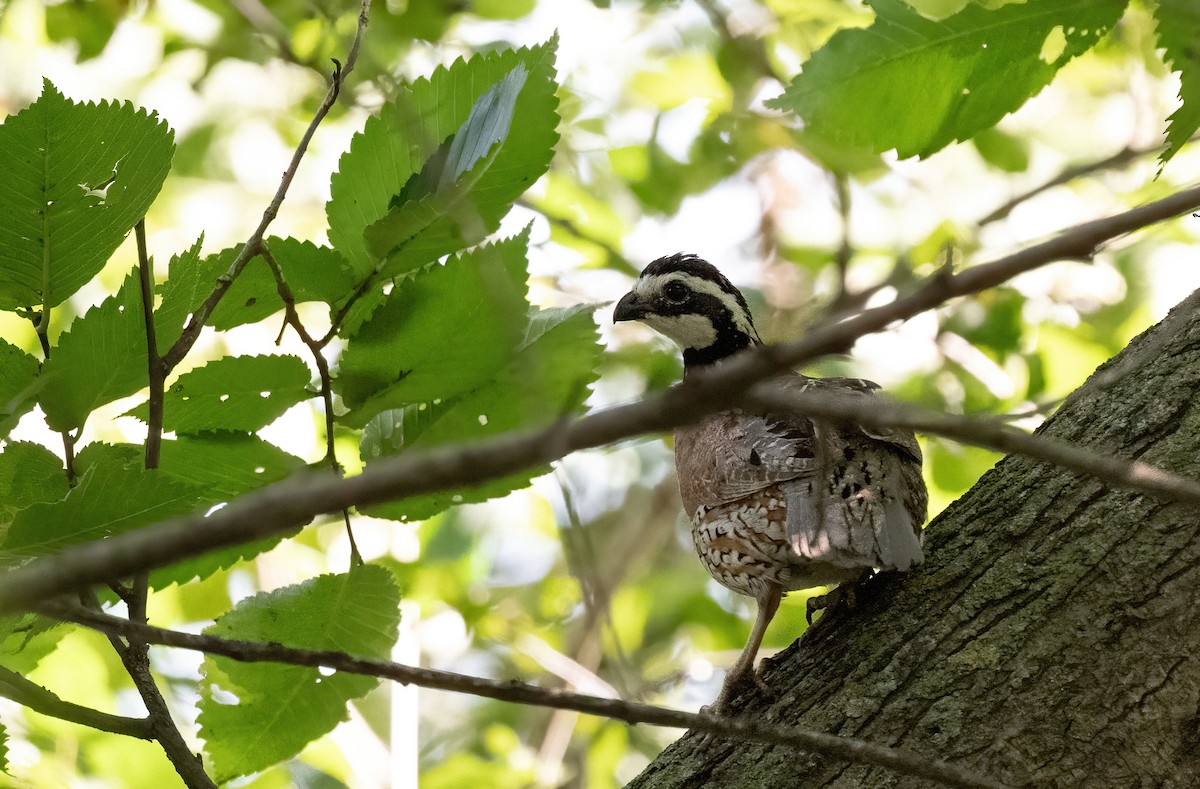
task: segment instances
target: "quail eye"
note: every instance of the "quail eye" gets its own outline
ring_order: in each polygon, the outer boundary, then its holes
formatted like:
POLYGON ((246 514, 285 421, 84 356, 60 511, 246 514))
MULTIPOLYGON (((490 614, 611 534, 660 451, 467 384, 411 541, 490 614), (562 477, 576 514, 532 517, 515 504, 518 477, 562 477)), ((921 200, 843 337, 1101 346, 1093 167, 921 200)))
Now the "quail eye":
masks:
POLYGON ((678 304, 687 300, 689 293, 688 288, 684 285, 678 282, 672 282, 665 285, 663 289, 663 294, 665 299, 670 302, 678 304))

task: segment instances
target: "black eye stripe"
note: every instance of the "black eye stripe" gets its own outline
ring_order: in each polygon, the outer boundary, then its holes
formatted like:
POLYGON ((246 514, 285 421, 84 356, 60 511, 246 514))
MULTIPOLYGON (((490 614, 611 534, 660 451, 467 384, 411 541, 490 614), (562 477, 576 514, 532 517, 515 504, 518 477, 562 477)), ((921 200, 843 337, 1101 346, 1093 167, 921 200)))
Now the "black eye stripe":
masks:
POLYGON ((681 303, 685 301, 690 297, 695 295, 694 291, 681 282, 673 281, 665 284, 662 290, 664 298, 670 302, 677 303, 681 303))
POLYGON ((661 307, 656 307, 654 311, 665 316, 674 316, 696 314, 706 316, 717 322, 730 324, 733 318, 726 304, 720 299, 710 294, 696 292, 688 289, 688 298, 682 302, 675 303, 665 299, 661 307))

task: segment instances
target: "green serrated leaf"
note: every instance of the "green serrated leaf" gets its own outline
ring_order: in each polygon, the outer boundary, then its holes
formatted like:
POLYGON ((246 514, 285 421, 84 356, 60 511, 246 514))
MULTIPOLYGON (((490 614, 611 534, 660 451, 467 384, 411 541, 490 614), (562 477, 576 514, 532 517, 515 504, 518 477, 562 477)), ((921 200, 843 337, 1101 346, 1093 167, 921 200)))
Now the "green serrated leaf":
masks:
POLYGON ((101 405, 131 394, 148 385, 145 330, 139 279, 132 272, 126 279, 119 292, 74 321, 67 332, 61 336, 50 357, 42 367, 39 398, 48 426, 57 431, 72 430, 82 426, 90 412, 101 405))
POLYGON ((156 287, 162 298, 154 312, 157 344, 160 352, 164 352, 178 340, 190 315, 198 309, 215 285, 208 269, 201 264, 200 252, 203 240, 202 236, 188 249, 172 257, 169 263, 167 280, 156 287))
POLYGON ((30 505, 16 514, 0 549, 6 554, 17 557, 54 553, 67 545, 101 538, 124 532, 195 509, 202 499, 201 493, 156 470, 147 470, 141 467, 141 459, 122 452, 108 453, 101 448, 89 453, 77 485, 61 500, 30 505))
POLYGON ((1165 50, 1165 61, 1180 77, 1179 98, 1182 104, 1169 118, 1169 125, 1166 135, 1166 148, 1159 160, 1164 166, 1196 132, 1200 125, 1200 6, 1193 0, 1159 0, 1154 7, 1158 44, 1165 50))
POLYGON ((877 17, 869 28, 841 30, 816 52, 781 97, 768 102, 769 106, 793 111, 804 119, 806 128, 833 141, 869 148, 878 153, 894 148, 901 158, 929 155, 956 140, 963 140, 992 125, 1044 88, 1064 64, 1093 46, 1120 17, 1126 0, 1031 0, 990 10, 972 3, 954 16, 935 21, 922 16, 900 0, 868 0, 877 17))
POLYGON ((342 255, 332 248, 293 238, 273 238, 267 239, 266 244, 279 265, 285 279, 297 302, 320 301, 334 305, 347 296, 356 284, 351 266, 342 255))
POLYGON ((475 192, 502 150, 510 130, 514 108, 528 75, 523 63, 518 65, 477 99, 461 128, 445 142, 392 202, 394 208, 381 219, 366 228, 365 235, 369 250, 375 259, 383 260, 382 273, 386 276, 396 276, 437 258, 444 252, 462 248, 483 240, 494 226, 476 205, 475 192))
MULTIPOLYGON (((227 502, 250 491, 281 480, 306 466, 304 461, 253 435, 226 433, 208 433, 197 437, 185 436, 162 442, 160 465, 162 473, 202 492, 205 507, 227 502)), ((204 577, 271 549, 283 539, 295 533, 298 529, 290 532, 216 551, 151 572, 150 586, 155 589, 204 577)))
POLYGON ((40 99, 0 125, 0 206, 0 287, 0 309, 59 304, 97 274, 157 195, 167 174, 174 149, 173 132, 152 114, 123 103, 78 104, 70 101, 45 80, 40 99))
POLYGON ((7 435, 22 415, 32 408, 36 401, 36 396, 41 384, 38 378, 39 366, 37 359, 13 345, 0 339, 0 438, 7 435))
POLYGON ((340 371, 334 386, 352 412, 346 418, 347 424, 362 424, 376 412, 387 408, 454 397, 479 385, 513 357, 518 347, 526 313, 525 276, 528 230, 519 235, 466 253, 441 265, 433 265, 402 281, 348 343, 340 361, 340 371))
MULTIPOLYGON (((164 429, 182 434, 193 434, 209 431, 254 431, 272 422, 292 406, 310 396, 307 388, 311 377, 308 366, 297 357, 288 355, 274 356, 222 357, 184 374, 166 390, 164 401, 164 429)), ((144 403, 127 412, 145 421, 149 410, 144 403)))
MULTIPOLYGON (((203 662, 198 723, 218 783, 262 769, 298 753, 305 745, 326 733, 347 717, 346 702, 368 692, 379 683, 376 678, 342 673, 325 674, 314 668, 266 663, 245 663, 210 655, 203 662)), ((397 636, 399 592, 389 572, 381 567, 367 565, 344 575, 326 575, 269 593, 258 594, 243 601, 204 631, 208 635, 278 643, 314 649, 344 651, 359 657, 386 659, 397 636)))
MULTIPOLYGON (((228 502, 245 493, 280 480, 306 466, 305 462, 254 435, 215 432, 164 440, 160 449, 160 464, 156 472, 182 488, 193 491, 196 497, 196 510, 228 502)), ((150 587, 157 589, 207 576, 272 548, 292 532, 215 551, 151 572, 150 587)), ((83 447, 76 459, 76 470, 84 474, 96 464, 135 466, 143 464, 144 446, 132 444, 107 444, 96 442, 83 447)))
POLYGON ((0 721, 0 771, 8 773, 8 748, 7 739, 8 741, 7 731, 3 723, 0 721))
POLYGON ((213 504, 231 500, 249 491, 280 480, 307 465, 303 460, 254 435, 235 433, 208 433, 201 436, 184 436, 162 442, 160 468, 166 474, 203 490, 207 501, 213 504))
MULTIPOLYGON (((511 114, 522 133, 497 145, 494 161, 471 187, 471 203, 478 226, 460 237, 476 238, 478 228, 491 233, 514 202, 548 167, 557 138, 557 105, 554 60, 557 36, 543 46, 476 56, 468 61, 458 61, 407 87, 357 134, 331 182, 331 199, 326 206, 331 244, 348 259, 359 280, 373 273, 379 261, 369 248, 363 232, 396 208, 393 201, 457 130, 463 129, 479 99, 520 65, 529 71, 524 87, 520 89, 511 114)), ((456 233, 433 233, 407 244, 388 259, 385 274, 390 276, 409 271, 464 246, 456 233)), ((488 137, 487 128, 503 114, 480 111, 482 121, 463 136, 462 150, 468 153, 488 137)), ((389 239, 380 230, 381 236, 375 239, 377 245, 389 239)), ((462 163, 476 163, 469 154, 461 159, 462 163)))
POLYGON ((64 465, 58 456, 41 445, 29 442, 10 442, 0 452, 0 524, 10 522, 15 513, 34 503, 58 501, 66 496, 69 489, 64 465))
MULTIPOLYGON (((483 385, 457 398, 438 405, 427 404, 386 411, 373 418, 364 429, 361 451, 365 462, 416 447, 426 448, 448 443, 469 441, 503 432, 542 425, 579 408, 588 394, 588 385, 594 380, 601 353, 591 313, 596 305, 581 305, 569 308, 537 311, 529 320, 520 351, 511 362, 483 385)), ((547 470, 539 467, 465 489, 438 492, 365 508, 365 514, 397 520, 418 520, 428 518, 454 504, 476 502, 506 494, 524 485, 547 470)))

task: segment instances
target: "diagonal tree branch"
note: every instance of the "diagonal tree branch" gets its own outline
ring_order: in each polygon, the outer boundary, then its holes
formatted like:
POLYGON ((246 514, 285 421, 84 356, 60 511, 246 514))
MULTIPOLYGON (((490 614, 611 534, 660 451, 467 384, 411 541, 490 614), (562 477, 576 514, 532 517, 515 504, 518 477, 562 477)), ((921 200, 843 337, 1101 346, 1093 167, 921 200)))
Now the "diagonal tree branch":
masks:
POLYGON ((766 382, 753 387, 743 401, 751 407, 816 416, 875 428, 903 428, 917 432, 936 435, 1007 454, 1019 454, 1048 461, 1056 465, 1082 472, 1115 485, 1200 507, 1200 482, 1139 461, 1129 461, 1098 450, 1024 432, 997 419, 964 417, 868 398, 847 400, 824 392, 791 394, 766 382))
MULTIPOLYGON (((1164 145, 1160 143, 1152 146, 1140 147, 1127 146, 1113 154, 1095 161, 1069 166, 1053 177, 1030 189, 1014 196, 996 208, 978 221, 979 227, 1005 219, 1020 205, 1049 190, 1083 177, 1107 170, 1120 169, 1142 157, 1163 152, 1164 145)), ((1192 141, 1198 139, 1193 136, 1192 141)))
POLYGON ((344 66, 335 60, 335 67, 327 93, 296 148, 274 196, 265 210, 258 226, 241 248, 227 271, 218 278, 216 286, 203 303, 192 315, 179 338, 163 356, 163 365, 167 371, 173 370, 190 350, 198 338, 204 325, 217 305, 248 263, 260 252, 266 231, 277 215, 317 128, 336 102, 344 82, 355 67, 367 24, 371 0, 361 0, 356 29, 344 66))
MULTIPOLYGON (((35 560, 0 579, 0 612, 17 610, 87 584, 129 575, 213 550, 284 532, 306 523, 318 514, 482 481, 561 458, 571 452, 674 427, 735 404, 752 385, 803 361, 850 347, 856 338, 934 307, 949 299, 987 289, 1020 273, 1055 260, 1090 257, 1104 242, 1200 206, 1200 185, 1153 203, 1077 226, 1049 240, 1000 259, 956 274, 940 273, 911 295, 815 331, 794 344, 762 347, 742 354, 705 375, 696 375, 658 395, 537 430, 516 431, 472 444, 449 446, 382 459, 357 476, 341 480, 331 473, 306 473, 247 494, 207 517, 197 514, 68 549, 58 555, 35 560)), ((1095 464, 1077 469, 1089 473, 1106 473, 1109 481, 1177 500, 1196 501, 1193 483, 1142 464, 1126 464, 1122 469, 1105 471, 1095 464)), ((1029 437, 1023 452, 1057 463, 1063 453, 1046 449, 1044 437, 1029 437)), ((853 418, 832 410, 816 413, 821 404, 813 402, 812 414, 829 418, 853 418)), ((974 421, 964 420, 964 434, 970 434, 974 421)), ((965 419, 946 415, 946 421, 965 419)))
POLYGON ((90 727, 97 730, 148 740, 154 740, 150 719, 114 715, 63 700, 59 696, 13 671, 0 666, 0 697, 7 698, 41 714, 90 727))
POLYGON ((464 693, 508 702, 573 710, 632 723, 642 723, 679 728, 692 728, 733 737, 794 746, 851 761, 881 766, 955 787, 1002 787, 1000 783, 949 763, 869 742, 748 719, 730 719, 540 687, 517 681, 501 681, 373 659, 357 658, 338 651, 302 649, 271 643, 238 640, 173 631, 133 622, 75 606, 54 603, 41 606, 40 613, 102 631, 150 643, 205 652, 247 662, 271 662, 327 668, 441 690, 464 693))

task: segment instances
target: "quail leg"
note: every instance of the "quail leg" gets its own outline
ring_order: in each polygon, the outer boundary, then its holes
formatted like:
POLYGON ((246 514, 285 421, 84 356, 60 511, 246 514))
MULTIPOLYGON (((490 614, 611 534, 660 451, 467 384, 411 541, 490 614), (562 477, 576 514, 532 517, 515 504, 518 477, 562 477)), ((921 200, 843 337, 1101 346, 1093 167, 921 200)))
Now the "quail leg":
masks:
POLYGON ((767 582, 763 593, 756 596, 757 608, 756 620, 747 644, 738 659, 728 672, 719 695, 712 708, 716 714, 723 715, 727 713, 731 701, 737 694, 738 687, 749 680, 770 695, 770 690, 757 675, 754 669, 754 662, 767 628, 778 609, 782 595, 782 588, 776 584, 767 582))
POLYGON ((849 609, 853 609, 856 605, 856 589, 873 575, 873 571, 868 569, 853 579, 842 583, 823 595, 811 597, 806 601, 806 622, 811 626, 813 622, 813 617, 816 612, 833 607, 844 601, 849 609))

